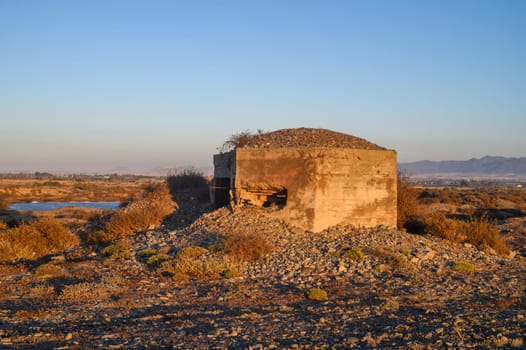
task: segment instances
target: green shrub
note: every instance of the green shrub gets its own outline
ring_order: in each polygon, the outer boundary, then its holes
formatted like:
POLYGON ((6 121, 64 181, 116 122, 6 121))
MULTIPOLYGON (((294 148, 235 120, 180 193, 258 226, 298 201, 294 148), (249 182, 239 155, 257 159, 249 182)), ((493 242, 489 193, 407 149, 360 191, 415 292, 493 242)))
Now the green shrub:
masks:
POLYGON ((356 247, 358 248, 345 249, 342 254, 345 257, 351 260, 360 261, 364 259, 366 257, 361 249, 362 248, 356 247))
POLYGON ((172 259, 171 256, 170 256, 166 254, 157 254, 150 256, 147 261, 147 265, 152 268, 160 266, 163 262, 168 261, 172 259))
POLYGON ((157 250, 152 248, 146 248, 138 252, 138 256, 142 258, 145 258, 150 257, 157 254, 157 250))
POLYGON ((14 261, 22 259, 36 259, 51 254, 58 253, 78 244, 79 240, 78 236, 72 233, 69 229, 56 219, 48 218, 43 219, 26 224, 22 224, 16 228, 3 229, 0 235, 0 262, 5 261, 14 261))
POLYGON ((309 290, 307 294, 307 298, 310 300, 314 300, 319 301, 327 299, 327 292, 319 288, 313 288, 309 290))
POLYGON ((231 268, 233 269, 228 269, 224 271, 223 272, 222 274, 225 279, 231 279, 237 277, 238 277, 242 274, 235 268, 231 268))
POLYGON ((452 269, 455 271, 460 272, 464 272, 471 273, 476 271, 476 267, 472 264, 468 262, 463 261, 455 264, 452 269))
POLYGON ((113 260, 127 260, 131 258, 132 254, 130 250, 130 248, 126 241, 120 241, 116 243, 108 246, 104 248, 101 252, 104 256, 108 257, 113 260))

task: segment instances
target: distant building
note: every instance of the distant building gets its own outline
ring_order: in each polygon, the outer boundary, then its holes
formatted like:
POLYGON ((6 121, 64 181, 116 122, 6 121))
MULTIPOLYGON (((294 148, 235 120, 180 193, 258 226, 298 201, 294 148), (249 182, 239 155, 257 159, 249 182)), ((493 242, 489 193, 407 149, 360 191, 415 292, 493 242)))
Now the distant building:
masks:
POLYGON ((279 208, 273 214, 298 227, 317 232, 334 225, 343 225, 350 224, 369 227, 379 225, 396 226, 397 213, 397 163, 395 151, 386 149, 357 137, 328 130, 300 128, 279 130, 246 138, 232 151, 214 155, 214 176, 212 190, 212 202, 218 207, 228 204, 230 200, 240 203, 248 203, 260 206, 275 206, 279 208))

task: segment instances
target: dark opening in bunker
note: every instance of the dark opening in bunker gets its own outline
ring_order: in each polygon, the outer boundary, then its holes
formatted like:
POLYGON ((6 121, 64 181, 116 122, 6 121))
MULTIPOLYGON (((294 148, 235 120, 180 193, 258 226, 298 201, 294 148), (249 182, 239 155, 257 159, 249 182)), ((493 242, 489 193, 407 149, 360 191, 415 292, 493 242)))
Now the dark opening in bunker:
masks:
POLYGON ((225 206, 229 203, 230 199, 230 178, 214 178, 214 185, 213 189, 214 193, 214 199, 215 197, 214 204, 216 209, 225 206))
POLYGON ((268 207, 275 206, 281 209, 286 206, 288 193, 287 189, 281 186, 273 186, 265 184, 260 184, 256 185, 248 186, 243 190, 242 200, 248 203, 259 206, 264 207, 268 207))

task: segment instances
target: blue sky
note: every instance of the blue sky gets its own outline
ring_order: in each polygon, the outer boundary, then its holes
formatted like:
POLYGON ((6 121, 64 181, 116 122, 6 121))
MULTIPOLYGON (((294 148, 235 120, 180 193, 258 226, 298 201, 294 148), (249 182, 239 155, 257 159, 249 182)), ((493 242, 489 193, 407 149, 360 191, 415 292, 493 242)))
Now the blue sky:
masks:
POLYGON ((465 159, 487 155, 526 156, 526 1, 457 0, 453 1, 189 1, 44 1, 0 0, 0 171, 35 170, 103 171, 121 167, 144 169, 158 167, 211 166, 211 156, 230 134, 248 129, 252 131, 299 127, 322 127, 359 136, 397 151, 399 161, 465 159))

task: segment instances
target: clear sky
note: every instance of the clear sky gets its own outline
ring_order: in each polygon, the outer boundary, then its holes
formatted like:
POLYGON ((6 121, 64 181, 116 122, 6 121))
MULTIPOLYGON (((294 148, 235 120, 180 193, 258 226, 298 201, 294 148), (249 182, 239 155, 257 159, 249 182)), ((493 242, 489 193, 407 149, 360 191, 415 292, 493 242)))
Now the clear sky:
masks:
POLYGON ((211 166, 211 156, 230 134, 246 130, 272 130, 294 127, 321 127, 352 134, 398 151, 399 161, 465 159, 487 155, 526 156, 526 0, 354 1, 263 0, 221 1, 43 0, 0 0, 0 171, 36 170, 104 171, 117 168, 146 169, 157 167, 211 166))

